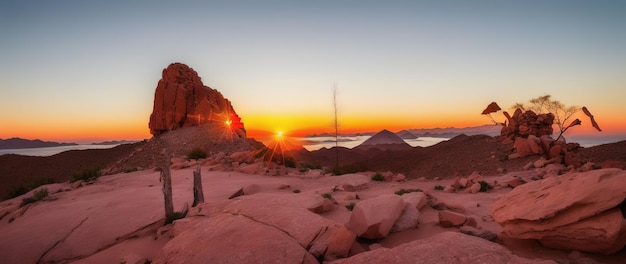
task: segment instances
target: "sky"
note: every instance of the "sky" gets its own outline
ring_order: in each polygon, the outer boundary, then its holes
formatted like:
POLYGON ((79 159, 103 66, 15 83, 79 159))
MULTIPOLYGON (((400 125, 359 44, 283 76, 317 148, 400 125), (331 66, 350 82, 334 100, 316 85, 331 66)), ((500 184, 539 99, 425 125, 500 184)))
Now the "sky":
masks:
MULTIPOLYGON (((601 135, 626 135, 626 1, 273 1, 0 1, 0 138, 16 137, 60 141, 87 142, 110 140, 151 138, 148 126, 155 90, 163 69, 173 62, 183 62, 198 72, 205 85, 218 90, 229 99, 249 131, 280 131, 293 135, 333 131, 332 89, 336 86, 340 132, 378 131, 382 129, 399 130, 407 128, 464 127, 491 123, 488 117, 479 114, 490 102, 495 101, 506 110, 515 103, 548 94, 567 105, 587 106, 604 130, 601 135)), ((583 125, 572 133, 594 133, 587 119, 582 116, 583 125)), ((503 121, 505 117, 496 113, 495 118, 503 121)))

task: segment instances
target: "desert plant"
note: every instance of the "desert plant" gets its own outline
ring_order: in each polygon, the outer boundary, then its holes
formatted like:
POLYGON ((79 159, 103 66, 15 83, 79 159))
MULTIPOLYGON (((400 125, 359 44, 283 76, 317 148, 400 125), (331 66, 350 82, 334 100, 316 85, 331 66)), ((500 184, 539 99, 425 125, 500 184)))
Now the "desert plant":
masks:
POLYGON ((351 211, 353 210, 355 205, 357 205, 353 202, 348 203, 350 204, 345 205, 345 206, 347 210, 351 211))
POLYGON ((436 185, 435 187, 434 185, 434 190, 441 190, 439 191, 444 190, 444 186, 440 185, 436 185))
POLYGON ((479 183, 481 187, 480 190, 480 192, 485 192, 489 190, 490 189, 492 189, 492 186, 488 184, 488 183, 484 181, 480 181, 479 183))
POLYGON ((38 201, 42 200, 48 196, 48 191, 46 188, 42 188, 41 190, 35 191, 32 197, 24 198, 21 203, 20 206, 21 207, 28 204, 37 202, 38 201))
POLYGON ((419 189, 405 189, 403 188, 395 192, 396 195, 402 195, 407 193, 416 192, 423 192, 423 190, 419 189))
POLYGON ((383 175, 379 173, 377 173, 370 178, 374 181, 385 181, 385 179, 383 175))
POLYGON ((31 190, 29 189, 22 184, 19 185, 17 185, 10 188, 6 197, 6 199, 10 199, 24 194, 31 190))
POLYGON ((296 160, 292 157, 285 157, 284 160, 284 166, 287 167, 292 168, 296 168, 297 164, 296 165, 296 160))
MULTIPOLYGON (((574 126, 581 125, 582 122, 578 119, 576 119, 567 125, 567 121, 580 110, 582 110, 584 114, 588 116, 593 127, 602 132, 594 117, 586 107, 571 106, 567 106, 560 102, 561 101, 551 99, 551 95, 543 95, 529 100, 529 106, 522 103, 516 103, 510 108, 515 109, 519 109, 523 111, 531 110, 537 114, 542 114, 551 113, 554 117, 554 124, 556 124, 560 133, 556 140, 560 139, 566 130, 574 126)), ((501 110, 497 103, 493 102, 481 113, 484 115, 488 115, 494 123, 505 126, 505 123, 499 123, 492 118, 490 114, 501 110)), ((509 113, 505 112, 503 113, 509 120, 510 118, 509 113)))
POLYGON ((325 193, 321 195, 323 198, 331 200, 329 199, 332 199, 332 194, 330 193, 325 193))
POLYGON ((48 184, 55 183, 54 179, 47 177, 49 178, 40 178, 36 179, 29 183, 25 184, 21 184, 13 186, 9 189, 8 193, 5 199, 10 199, 24 194, 40 186, 48 184))
POLYGON ((586 107, 572 106, 567 106, 557 100, 552 100, 550 95, 543 95, 529 100, 530 105, 525 105, 521 103, 517 103, 512 106, 512 109, 531 110, 538 114, 545 113, 552 113, 554 116, 554 122, 559 129, 560 133, 556 140, 560 139, 566 130, 574 126, 581 125, 582 122, 578 119, 576 119, 567 125, 567 121, 580 110, 581 110, 589 117, 593 127, 600 131, 602 131, 596 122, 594 117, 586 107))
POLYGON ((335 133, 335 150, 336 154, 335 175, 340 175, 339 172, 339 162, 338 133, 339 129, 338 116, 337 95, 337 84, 335 83, 334 82, 332 91, 333 95, 333 109, 334 113, 333 122, 335 133))
POLYGON ((70 184, 71 183, 81 180, 86 181, 91 181, 95 180, 100 176, 101 176, 99 169, 100 168, 90 168, 92 169, 87 169, 81 172, 77 173, 74 174, 70 180, 70 184))
POLYGON ((296 189, 292 191, 294 192, 292 193, 298 193, 302 192, 298 189, 296 189))
POLYGON ((197 148, 194 148, 190 151, 187 154, 188 159, 202 159, 207 157, 207 153, 203 150, 201 148, 195 147, 197 148))

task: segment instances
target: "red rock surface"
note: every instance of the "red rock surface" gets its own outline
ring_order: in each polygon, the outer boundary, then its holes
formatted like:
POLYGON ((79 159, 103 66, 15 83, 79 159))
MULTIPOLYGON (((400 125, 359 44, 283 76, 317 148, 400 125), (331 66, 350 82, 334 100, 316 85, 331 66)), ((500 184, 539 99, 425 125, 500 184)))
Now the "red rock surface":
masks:
POLYGON ((202 81, 198 75, 193 69, 182 63, 173 63, 163 70, 162 78, 158 83, 155 93, 153 112, 150 117, 149 127, 152 134, 157 135, 182 127, 195 126, 205 123, 228 123, 234 131, 241 131, 245 133, 243 123, 233 108, 229 100, 225 98, 219 91, 203 85, 202 81))
POLYGON ((503 230, 506 235, 513 238, 528 239, 537 239, 547 247, 605 254, 610 254, 620 250, 626 245, 626 221, 621 212, 626 195, 626 172, 618 169, 603 169, 580 173, 571 173, 521 185, 495 202, 493 206, 493 219, 503 226, 503 230))

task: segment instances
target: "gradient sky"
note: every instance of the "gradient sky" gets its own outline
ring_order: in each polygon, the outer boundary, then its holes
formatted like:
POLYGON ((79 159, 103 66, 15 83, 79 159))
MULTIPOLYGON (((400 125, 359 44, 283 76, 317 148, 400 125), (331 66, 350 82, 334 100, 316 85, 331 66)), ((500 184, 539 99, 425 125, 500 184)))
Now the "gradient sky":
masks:
MULTIPOLYGON (((0 138, 17 137, 79 142, 115 139, 141 139, 150 137, 148 125, 155 89, 163 68, 173 62, 185 63, 197 71, 205 84, 222 92, 233 104, 248 130, 283 131, 288 134, 332 131, 332 86, 337 83, 341 130, 347 132, 410 128, 463 127, 490 123, 480 112, 489 102, 496 101, 504 108, 547 93, 568 105, 585 105, 595 114, 606 135, 626 133, 626 2, 622 1, 167 1, 2 1, 0 9, 0 138)), ((583 125, 578 132, 592 132, 588 120, 582 117, 583 125)))

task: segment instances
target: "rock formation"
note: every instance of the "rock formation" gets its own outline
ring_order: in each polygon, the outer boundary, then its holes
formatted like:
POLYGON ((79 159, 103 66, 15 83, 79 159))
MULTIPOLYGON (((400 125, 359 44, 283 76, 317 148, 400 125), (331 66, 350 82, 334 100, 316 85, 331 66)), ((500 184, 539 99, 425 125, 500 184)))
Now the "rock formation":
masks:
POLYGON ((603 169, 580 173, 571 173, 556 177, 552 177, 518 186, 495 202, 493 206, 493 218, 503 226, 503 231, 506 236, 523 239, 536 239, 547 247, 596 253, 609 254, 619 251, 626 245, 626 220, 624 216, 626 209, 626 171, 615 169, 603 169))
POLYGON ((507 118, 507 125, 502 128, 501 133, 501 137, 506 140, 512 141, 519 137, 527 138, 530 134, 539 138, 539 137, 546 135, 552 135, 553 131, 554 115, 551 113, 541 114, 537 114, 531 110, 524 112, 518 108, 515 111, 512 117, 506 112, 503 113, 507 118))
POLYGON ((158 83, 155 93, 153 112, 150 117, 149 125, 150 131, 153 135, 158 135, 179 128, 191 126, 195 126, 206 123, 218 123, 230 126, 232 130, 245 138, 245 130, 240 118, 233 108, 230 102, 219 91, 203 85, 202 81, 198 75, 193 69, 182 63, 173 63, 163 70, 162 78, 158 83))

